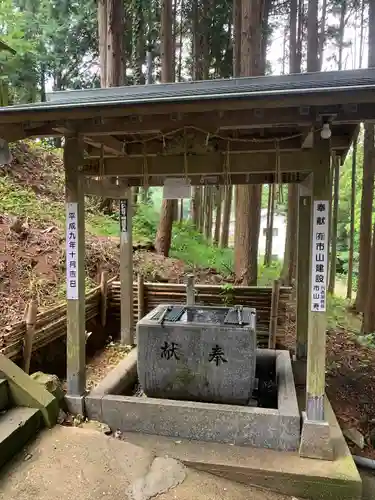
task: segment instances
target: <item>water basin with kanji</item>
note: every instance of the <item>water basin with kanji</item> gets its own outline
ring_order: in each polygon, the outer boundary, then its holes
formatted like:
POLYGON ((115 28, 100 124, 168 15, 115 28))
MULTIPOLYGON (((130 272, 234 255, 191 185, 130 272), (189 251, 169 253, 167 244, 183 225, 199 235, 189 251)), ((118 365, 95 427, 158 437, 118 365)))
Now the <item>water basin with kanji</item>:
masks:
POLYGON ((150 397, 217 403, 246 405, 251 398, 255 385, 256 355, 256 310, 249 308, 243 308, 188 306, 172 306, 167 304, 159 306, 142 319, 137 326, 138 360, 138 378, 144 393, 150 397))

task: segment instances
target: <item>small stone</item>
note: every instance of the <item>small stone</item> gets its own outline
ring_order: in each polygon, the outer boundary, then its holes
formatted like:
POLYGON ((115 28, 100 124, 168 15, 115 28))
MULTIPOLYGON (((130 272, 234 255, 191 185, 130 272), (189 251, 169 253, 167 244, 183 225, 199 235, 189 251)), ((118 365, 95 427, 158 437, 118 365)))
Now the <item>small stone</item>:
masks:
POLYGON ((84 421, 84 417, 81 415, 79 414, 75 416, 73 420, 73 426, 77 427, 81 425, 84 421))
POLYGON ((59 402, 64 398, 64 391, 61 384, 60 380, 56 375, 52 374, 47 374, 39 371, 30 375, 32 379, 40 384, 49 392, 54 395, 59 402))
POLYGON ((114 438, 119 439, 121 439, 122 435, 121 431, 117 430, 116 430, 114 434, 114 438))
POLYGON ((180 444, 183 442, 181 440, 177 440, 176 442, 175 440, 175 444, 180 444))
POLYGON ((351 429, 345 429, 343 432, 344 436, 355 444, 361 449, 363 449, 365 445, 365 441, 364 437, 358 430, 354 428, 349 428, 351 429))
POLYGON ((108 425, 94 420, 87 420, 83 422, 81 422, 83 428, 88 428, 94 430, 96 430, 105 434, 105 435, 109 435, 112 434, 112 431, 108 425))
POLYGON ((61 409, 60 408, 57 420, 57 423, 60 425, 62 425, 65 421, 67 417, 67 414, 61 409))
POLYGON ((32 455, 30 454, 26 454, 24 458, 24 461, 27 461, 31 459, 32 457, 32 455))

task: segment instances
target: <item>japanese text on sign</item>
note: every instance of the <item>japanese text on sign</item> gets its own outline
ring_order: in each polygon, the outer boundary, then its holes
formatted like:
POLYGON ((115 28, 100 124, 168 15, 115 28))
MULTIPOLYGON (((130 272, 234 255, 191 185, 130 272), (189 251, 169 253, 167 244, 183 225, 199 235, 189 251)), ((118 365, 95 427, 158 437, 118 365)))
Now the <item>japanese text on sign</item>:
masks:
POLYGON ((77 203, 67 203, 66 210, 66 260, 67 282, 67 300, 77 300, 78 298, 78 245, 78 216, 77 203))
POLYGON ((312 254, 311 285, 311 310, 315 312, 322 312, 326 311, 326 289, 328 262, 328 253, 329 235, 328 231, 329 215, 329 201, 314 201, 313 214, 312 254))
POLYGON ((127 199, 123 199, 121 200, 120 201, 120 238, 124 240, 123 241, 127 242, 128 240, 128 201, 127 199))
MULTIPOLYGON (((161 353, 161 358, 168 360, 174 359, 178 361, 180 360, 180 347, 178 343, 164 341, 164 344, 160 347, 161 353)), ((218 366, 223 363, 227 363, 229 361, 225 357, 224 351, 217 343, 212 349, 208 357, 208 361, 218 366)))

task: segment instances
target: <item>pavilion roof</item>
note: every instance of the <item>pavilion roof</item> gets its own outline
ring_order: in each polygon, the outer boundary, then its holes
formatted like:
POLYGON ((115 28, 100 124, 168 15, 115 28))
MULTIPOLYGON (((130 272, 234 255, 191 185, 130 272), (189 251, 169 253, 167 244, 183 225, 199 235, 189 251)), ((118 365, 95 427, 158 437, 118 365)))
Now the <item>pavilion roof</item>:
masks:
POLYGON ((150 183, 161 184, 165 176, 186 175, 187 167, 197 183, 205 182, 207 176, 212 176, 212 182, 224 182, 229 163, 233 182, 271 182, 275 177, 275 164, 280 164, 280 182, 299 182, 310 174, 313 162, 314 140, 325 122, 330 123, 332 134, 330 149, 344 159, 360 122, 375 119, 375 69, 354 70, 243 78, 56 92, 49 94, 47 102, 18 105, 0 108, 0 138, 12 141, 30 137, 43 137, 77 135, 83 139, 87 175, 124 176, 134 185, 149 177, 150 183))
POLYGON ((2 115, 16 114, 20 112, 29 112, 47 110, 73 109, 83 107, 102 108, 108 106, 135 105, 163 103, 177 103, 208 100, 263 99, 278 97, 288 98, 289 96, 327 94, 365 90, 375 90, 375 69, 358 70, 306 73, 277 76, 245 77, 241 78, 187 82, 136 86, 126 86, 101 89, 68 90, 49 93, 46 102, 23 104, 0 108, 0 124, 2 115))

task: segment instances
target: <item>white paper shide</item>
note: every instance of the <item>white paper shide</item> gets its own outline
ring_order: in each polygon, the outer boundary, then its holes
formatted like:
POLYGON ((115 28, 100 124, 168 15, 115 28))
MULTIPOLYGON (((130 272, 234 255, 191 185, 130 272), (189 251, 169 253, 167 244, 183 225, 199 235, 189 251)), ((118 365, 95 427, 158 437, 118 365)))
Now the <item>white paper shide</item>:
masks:
POLYGON ((312 254, 311 290, 311 310, 314 312, 326 312, 326 301, 327 295, 326 291, 327 285, 328 255, 329 233, 328 234, 329 212, 329 202, 326 200, 314 201, 313 212, 312 254))
POLYGON ((169 200, 178 199, 191 199, 191 187, 190 180, 185 178, 168 178, 164 180, 163 193, 163 199, 169 200))
POLYGON ((67 203, 66 210, 66 259, 67 281, 67 300, 78 300, 78 226, 78 208, 77 203, 70 202, 72 203, 67 203))

